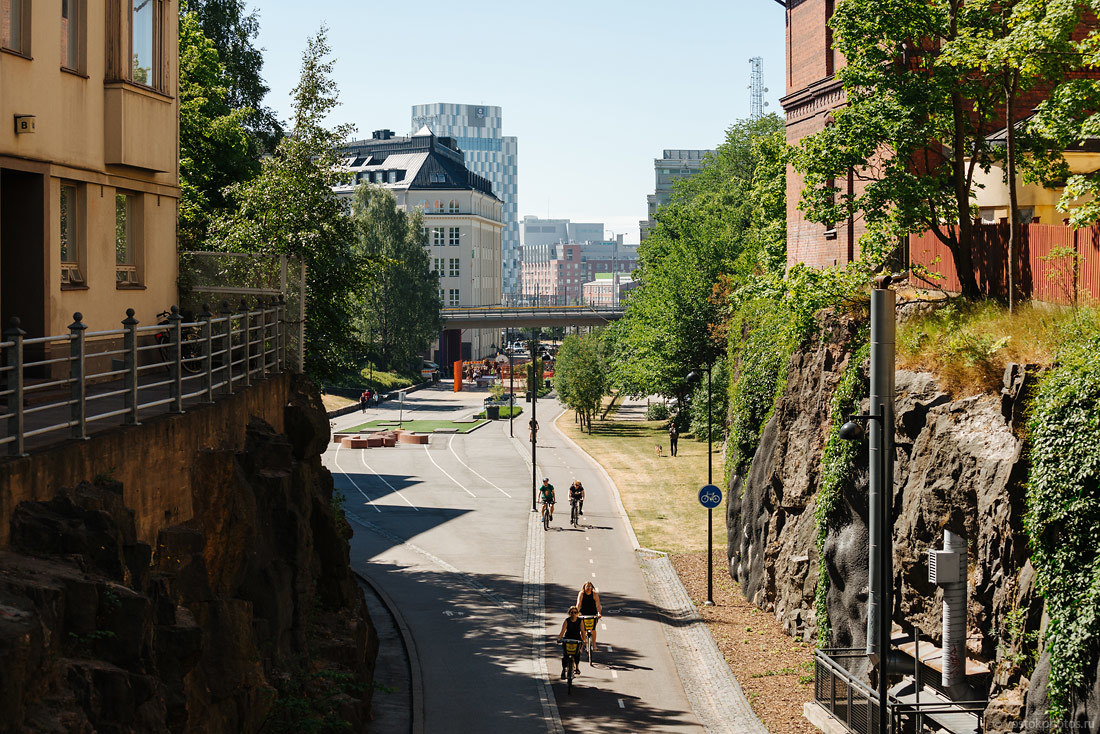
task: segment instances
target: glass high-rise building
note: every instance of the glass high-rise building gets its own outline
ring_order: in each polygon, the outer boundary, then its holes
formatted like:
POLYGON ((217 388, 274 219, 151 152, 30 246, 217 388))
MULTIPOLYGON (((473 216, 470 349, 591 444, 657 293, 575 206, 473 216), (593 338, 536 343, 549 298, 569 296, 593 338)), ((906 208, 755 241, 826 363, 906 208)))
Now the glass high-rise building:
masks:
POLYGON ((520 234, 517 204, 517 137, 503 136, 501 108, 496 106, 440 103, 413 105, 411 115, 411 130, 415 132, 426 125, 438 136, 454 138, 458 146, 463 151, 466 168, 490 181, 495 195, 503 201, 503 219, 501 271, 502 296, 508 301, 518 295, 520 284, 520 234))

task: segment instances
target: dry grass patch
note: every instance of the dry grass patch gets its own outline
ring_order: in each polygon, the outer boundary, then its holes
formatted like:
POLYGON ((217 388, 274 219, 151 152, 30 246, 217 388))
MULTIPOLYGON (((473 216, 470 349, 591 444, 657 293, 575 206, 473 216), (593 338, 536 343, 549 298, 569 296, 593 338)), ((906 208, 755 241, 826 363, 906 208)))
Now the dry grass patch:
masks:
POLYGON ((346 407, 359 401, 340 396, 328 394, 322 394, 322 401, 326 411, 331 411, 346 407))
MULTIPOLYGON (((681 437, 677 457, 670 457, 666 421, 633 421, 593 420, 593 433, 581 432, 575 423, 573 413, 567 410, 558 420, 558 427, 600 463, 612 478, 619 490, 626 510, 639 541, 643 547, 669 552, 706 551, 706 513, 697 500, 698 491, 706 482, 706 444, 681 437), (656 445, 662 446, 662 456, 657 456, 656 445)), ((715 514, 716 538, 724 537, 724 515, 720 509, 715 514)), ((722 472, 720 452, 716 451, 713 457, 714 476, 721 478, 722 472)))

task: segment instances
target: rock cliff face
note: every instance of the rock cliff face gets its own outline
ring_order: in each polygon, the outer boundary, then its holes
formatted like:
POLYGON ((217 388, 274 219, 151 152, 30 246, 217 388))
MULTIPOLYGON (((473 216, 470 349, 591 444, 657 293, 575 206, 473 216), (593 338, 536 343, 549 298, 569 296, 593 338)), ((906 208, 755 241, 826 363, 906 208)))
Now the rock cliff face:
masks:
MULTIPOLYGON (((1025 446, 1018 429, 1025 400, 1034 377, 1015 364, 1007 371, 1002 394, 952 399, 929 374, 897 371, 896 444, 894 495, 894 622, 907 630, 916 623, 926 638, 940 643, 942 595, 928 580, 927 551, 941 546, 944 527, 963 533, 969 544, 968 597, 968 646, 973 654, 990 662, 987 731, 1021 730, 1029 682, 1020 661, 1027 641, 1019 629, 1038 630, 1042 616, 1022 527, 1027 469, 1025 446)), ((781 620, 790 634, 808 641, 818 634, 813 601, 819 572, 814 516, 822 451, 830 429, 829 404, 850 356, 854 325, 843 320, 827 326, 821 337, 797 350, 790 363, 786 389, 764 431, 747 476, 732 476, 727 521, 730 573, 749 599, 781 620)), ((862 647, 865 643, 867 582, 866 453, 858 457, 856 473, 842 489, 836 521, 827 534, 823 552, 830 583, 827 600, 833 647, 862 647)), ((1041 660, 1029 686, 1042 689, 1046 674, 1041 660)))
POLYGON ((358 729, 368 717, 377 639, 348 564, 347 540, 333 511, 331 478, 319 461, 328 439, 328 425, 316 391, 303 382, 285 411, 286 435, 280 435, 258 420, 249 425, 245 451, 205 451, 194 457, 192 484, 194 521, 161 529, 155 549, 136 540, 133 512, 123 505, 121 485, 102 478, 62 492, 49 502, 22 503, 12 519, 12 551, 0 553, 0 711, 0 731, 115 732, 243 732, 299 730, 308 720, 346 721, 358 729))

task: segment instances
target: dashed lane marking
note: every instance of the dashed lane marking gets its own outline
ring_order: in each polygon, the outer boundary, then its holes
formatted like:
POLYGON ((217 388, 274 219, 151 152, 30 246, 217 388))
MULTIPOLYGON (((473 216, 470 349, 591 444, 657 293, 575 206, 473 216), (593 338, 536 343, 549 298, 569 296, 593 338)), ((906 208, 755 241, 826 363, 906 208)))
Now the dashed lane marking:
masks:
POLYGON ((365 461, 365 452, 360 451, 360 457, 363 465, 383 482, 386 486, 390 488, 392 492, 398 496, 417 512, 419 508, 408 500, 397 488, 390 484, 387 480, 365 461))
POLYGON ((380 508, 376 505, 374 503, 372 499, 366 492, 361 489, 351 476, 340 467, 339 462, 339 453, 340 449, 339 445, 333 458, 334 464, 337 469, 352 485, 359 492, 367 499, 367 503, 371 505, 377 512, 381 512, 380 508))
POLYGON ((474 468, 462 460, 452 446, 454 436, 451 436, 448 441, 447 446, 448 450, 452 453, 459 462, 474 474, 509 498, 513 496, 475 470, 474 468))
POLYGON ((432 456, 428 449, 428 445, 425 443, 424 448, 425 452, 433 465, 434 465, 453 482, 461 488, 472 497, 476 498, 477 496, 468 489, 461 483, 439 465, 432 456))
POLYGON ((606 631, 607 627, 606 623, 601 623, 601 628, 606 631))
POLYGON ((625 704, 623 699, 619 698, 618 700, 617 698, 618 704, 618 705, 621 709, 625 709, 625 704))
POLYGON ((618 676, 616 671, 612 669, 611 674, 613 679, 617 679, 618 676))

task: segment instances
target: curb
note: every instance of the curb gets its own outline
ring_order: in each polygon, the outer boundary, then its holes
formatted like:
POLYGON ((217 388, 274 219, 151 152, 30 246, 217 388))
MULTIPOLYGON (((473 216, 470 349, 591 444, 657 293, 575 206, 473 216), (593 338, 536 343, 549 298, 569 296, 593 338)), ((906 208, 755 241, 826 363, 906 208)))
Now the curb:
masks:
POLYGON ((352 574, 361 582, 370 587, 373 592, 387 609, 394 620, 402 639, 406 652, 410 675, 411 718, 410 725, 410 734, 424 734, 424 709, 423 676, 414 638, 402 615, 397 610, 397 606, 389 596, 377 583, 353 569, 352 574))

